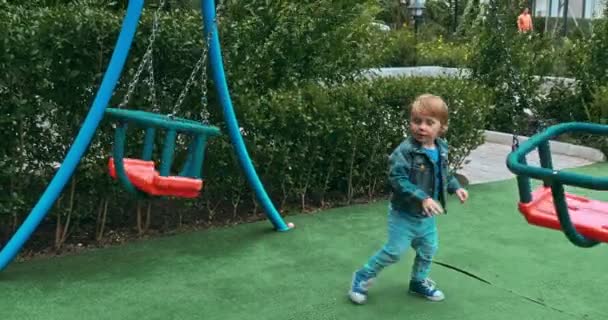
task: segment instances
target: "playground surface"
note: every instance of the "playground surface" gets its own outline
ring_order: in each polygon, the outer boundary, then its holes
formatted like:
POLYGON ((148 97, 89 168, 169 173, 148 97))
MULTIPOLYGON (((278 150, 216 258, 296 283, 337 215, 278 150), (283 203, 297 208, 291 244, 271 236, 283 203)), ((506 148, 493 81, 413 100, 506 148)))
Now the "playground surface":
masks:
MULTIPOLYGON (((607 283, 605 245, 583 250, 569 243, 562 233, 528 225, 516 209, 517 189, 514 179, 469 186, 471 199, 462 206, 453 197, 449 203, 449 215, 439 216, 440 248, 431 275, 446 295, 446 300, 436 304, 407 294, 407 282, 413 256, 411 251, 397 264, 385 270, 371 290, 368 304, 359 307, 349 302, 346 296, 352 273, 385 241, 386 201, 333 209, 313 214, 302 214, 289 217, 298 226, 295 230, 284 233, 273 232, 268 221, 146 240, 71 256, 39 259, 10 265, 0 276, 0 319, 266 319, 430 319, 604 319, 608 311, 603 284, 607 283)), ((608 164, 604 163, 570 170, 596 176, 605 176, 608 164)), ((608 201, 608 193, 575 189, 577 193, 608 201)))

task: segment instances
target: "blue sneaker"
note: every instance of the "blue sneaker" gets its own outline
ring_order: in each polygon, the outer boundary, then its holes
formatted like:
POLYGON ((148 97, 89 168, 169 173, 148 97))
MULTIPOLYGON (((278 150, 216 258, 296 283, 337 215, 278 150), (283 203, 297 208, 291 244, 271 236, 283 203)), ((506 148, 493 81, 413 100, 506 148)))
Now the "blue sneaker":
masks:
POLYGON ((351 288, 348 294, 350 299, 353 303, 360 304, 364 304, 367 299, 367 293, 373 282, 375 278, 370 278, 366 276, 362 275, 358 272, 355 272, 353 275, 351 288))
POLYGON ((428 278, 422 281, 417 281, 411 280, 409 287, 410 292, 420 296, 424 297, 429 300, 434 301, 442 301, 445 297, 442 291, 438 290, 436 286, 435 282, 428 278))

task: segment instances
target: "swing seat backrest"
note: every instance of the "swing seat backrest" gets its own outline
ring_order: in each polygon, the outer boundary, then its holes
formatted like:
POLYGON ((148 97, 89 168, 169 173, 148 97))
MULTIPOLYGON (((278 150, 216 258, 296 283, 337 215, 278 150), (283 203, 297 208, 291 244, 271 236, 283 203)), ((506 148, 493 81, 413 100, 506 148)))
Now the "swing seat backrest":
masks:
MULTIPOLYGON (((170 196, 186 198, 194 198, 198 197, 203 186, 203 179, 171 176, 162 176, 155 169, 153 161, 145 161, 138 159, 134 159, 124 158, 123 161, 126 174, 130 182, 139 190, 149 195, 156 196, 170 196)), ((110 158, 108 165, 111 177, 117 179, 116 169, 114 163, 114 159, 110 158)))
POLYGON ((129 192, 137 194, 142 192, 149 195, 158 196, 197 197, 203 185, 201 174, 207 140, 220 134, 219 128, 206 125, 190 120, 136 110, 129 110, 109 108, 105 110, 110 118, 119 121, 116 130, 113 157, 110 162, 110 174, 118 179, 129 192), (125 151, 126 131, 129 124, 145 128, 144 148, 141 159, 129 159, 124 157, 125 151), (183 134, 191 138, 186 161, 178 176, 171 176, 170 172, 178 134, 183 134), (161 129, 165 131, 164 144, 161 153, 160 167, 157 172, 152 159, 156 130, 161 129))

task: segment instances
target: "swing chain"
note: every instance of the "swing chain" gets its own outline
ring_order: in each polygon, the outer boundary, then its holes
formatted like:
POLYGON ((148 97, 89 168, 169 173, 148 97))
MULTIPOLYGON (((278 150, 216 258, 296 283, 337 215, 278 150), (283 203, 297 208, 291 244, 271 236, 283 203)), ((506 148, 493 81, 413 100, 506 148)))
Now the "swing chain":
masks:
MULTIPOLYGON (((209 124, 210 114, 208 110, 208 103, 207 70, 207 64, 204 60, 201 70, 201 91, 202 89, 201 103, 202 109, 200 115, 202 123, 209 124)), ((218 5, 216 9, 216 13, 214 19, 214 23, 216 24, 216 28, 219 26, 220 18, 223 13, 224 7, 223 0, 218 5)), ((205 46, 205 51, 203 54, 203 59, 207 59, 207 57, 211 41, 212 36, 212 32, 208 32, 207 34, 205 46)))
POLYGON ((149 89, 150 91, 150 100, 152 104, 153 108, 152 107, 153 112, 158 113, 160 110, 157 101, 155 85, 154 67, 153 59, 153 55, 151 54, 149 58, 150 59, 148 65, 148 81, 147 79, 149 89))
POLYGON ((207 110, 207 75, 206 77, 207 70, 208 42, 209 44, 210 34, 205 42, 201 56, 197 62, 191 73, 174 106, 171 114, 168 115, 173 118, 177 113, 178 108, 182 105, 189 90, 192 85, 199 70, 201 70, 201 80, 202 94, 201 101, 202 105, 201 118, 203 123, 208 123, 209 114, 207 110))
POLYGON ((202 109, 200 115, 201 119, 203 123, 208 124, 209 120, 210 114, 208 110, 208 101, 207 96, 208 92, 207 79, 207 64, 209 45, 210 45, 211 33, 208 33, 207 35, 203 57, 204 60, 201 69, 201 107, 202 109))
POLYGON ((152 30, 148 40, 148 45, 141 62, 138 67, 133 80, 129 84, 127 92, 118 107, 121 108, 127 105, 131 96, 135 90, 136 85, 139 83, 140 77, 143 71, 144 67, 148 67, 149 76, 150 78, 148 82, 150 86, 150 90, 155 109, 157 108, 156 103, 156 92, 154 87, 153 60, 153 45, 160 27, 159 18, 160 20, 160 13, 165 5, 166 0, 162 0, 154 13, 152 30))
POLYGON ((519 140, 517 135, 513 134, 512 141, 512 148, 511 146, 512 152, 513 152, 519 149, 519 144, 520 146, 519 140))

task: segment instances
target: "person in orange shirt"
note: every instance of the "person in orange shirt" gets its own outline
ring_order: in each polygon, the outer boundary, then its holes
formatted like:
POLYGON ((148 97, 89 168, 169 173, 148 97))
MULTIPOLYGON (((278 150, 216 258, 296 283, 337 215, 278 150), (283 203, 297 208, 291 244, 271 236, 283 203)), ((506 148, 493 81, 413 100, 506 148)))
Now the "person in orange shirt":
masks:
POLYGON ((533 25, 531 16, 528 8, 525 8, 522 13, 518 16, 517 21, 518 28, 519 32, 528 32, 533 31, 533 25))

